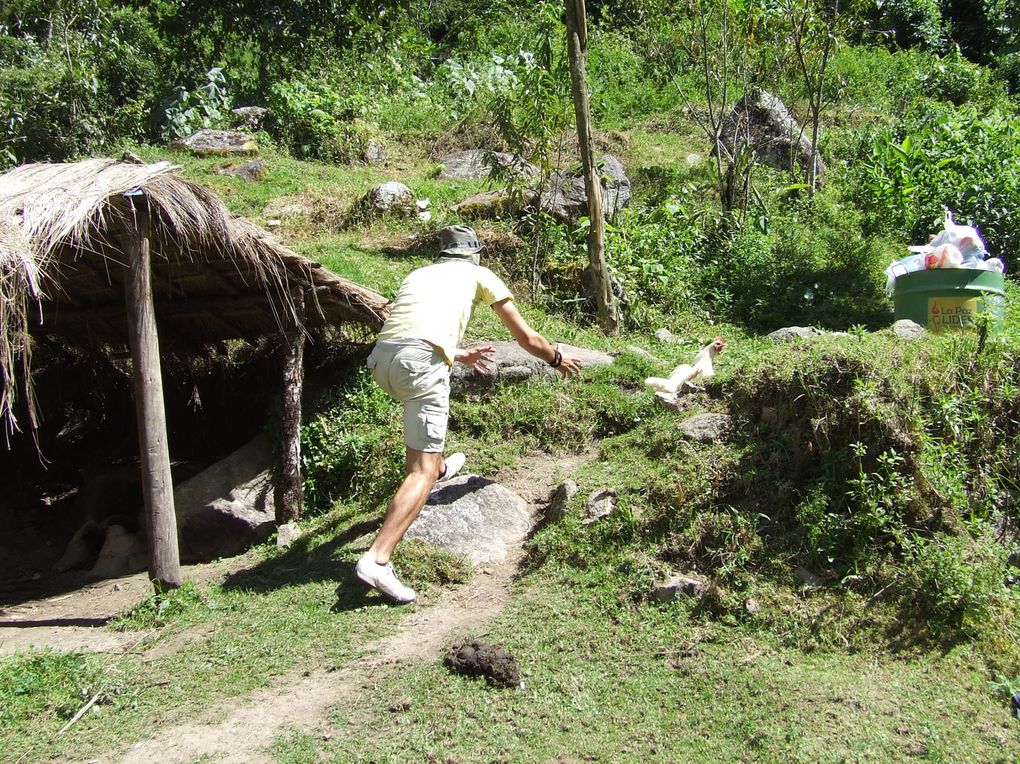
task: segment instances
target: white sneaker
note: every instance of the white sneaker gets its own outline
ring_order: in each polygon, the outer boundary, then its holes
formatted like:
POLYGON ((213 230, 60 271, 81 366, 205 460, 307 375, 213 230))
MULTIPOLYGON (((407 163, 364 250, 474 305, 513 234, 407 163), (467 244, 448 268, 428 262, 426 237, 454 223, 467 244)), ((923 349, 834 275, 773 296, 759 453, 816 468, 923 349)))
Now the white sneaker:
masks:
POLYGON ((417 598, 413 590, 405 586, 397 579, 391 563, 380 565, 366 553, 358 562, 356 568, 356 576, 367 585, 377 589, 397 604, 404 604, 412 602, 417 598))
POLYGON ((445 458, 445 471, 437 480, 437 482, 446 482, 456 476, 466 463, 466 455, 461 452, 456 452, 445 458))

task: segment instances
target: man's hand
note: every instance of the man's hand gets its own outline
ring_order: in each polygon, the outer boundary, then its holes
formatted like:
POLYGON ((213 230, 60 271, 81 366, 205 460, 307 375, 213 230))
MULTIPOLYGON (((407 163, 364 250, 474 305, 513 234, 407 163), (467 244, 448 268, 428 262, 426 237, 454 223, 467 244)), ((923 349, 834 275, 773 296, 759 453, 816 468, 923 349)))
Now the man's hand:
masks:
POLYGON ((479 373, 484 374, 488 373, 492 368, 492 362, 494 351, 493 346, 479 346, 468 350, 458 349, 455 354, 455 361, 470 367, 479 373))
POLYGON ((560 365, 555 368, 561 374, 562 378, 567 378, 579 372, 581 367, 581 361, 579 358, 571 356, 563 355, 561 361, 560 365))

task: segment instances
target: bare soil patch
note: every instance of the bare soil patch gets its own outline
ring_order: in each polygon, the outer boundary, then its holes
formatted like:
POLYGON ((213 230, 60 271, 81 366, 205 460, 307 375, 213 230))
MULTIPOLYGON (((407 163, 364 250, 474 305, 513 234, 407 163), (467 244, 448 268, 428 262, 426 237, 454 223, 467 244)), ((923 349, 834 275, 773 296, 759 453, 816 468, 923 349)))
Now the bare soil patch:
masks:
MULTIPOLYGON (((103 628, 113 618, 127 611, 153 593, 147 574, 139 573, 129 576, 106 580, 53 596, 31 597, 31 590, 23 589, 4 598, 16 603, 0 607, 0 656, 33 649, 113 653, 131 651, 150 634, 120 633, 103 628)), ((183 581, 199 583, 218 579, 249 566, 253 562, 249 554, 204 564, 182 566, 183 581)), ((46 582, 40 581, 37 586, 45 592, 46 582)))

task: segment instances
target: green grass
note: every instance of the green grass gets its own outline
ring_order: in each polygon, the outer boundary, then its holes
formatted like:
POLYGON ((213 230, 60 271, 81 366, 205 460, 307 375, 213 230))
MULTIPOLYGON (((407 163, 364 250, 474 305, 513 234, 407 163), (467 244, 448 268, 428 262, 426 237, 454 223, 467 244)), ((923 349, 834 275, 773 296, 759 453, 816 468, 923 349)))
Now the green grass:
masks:
MULTIPOLYGON (((489 476, 532 450, 594 453, 573 475, 581 490, 561 520, 536 531, 508 609, 477 635, 514 651, 525 674, 522 690, 498 690, 447 673, 439 660, 397 667, 331 714, 332 738, 282 731, 272 751, 280 762, 821 761, 1008 761, 1020 759, 1020 739, 1003 690, 990 676, 1020 672, 1015 595, 1003 585, 999 567, 967 567, 989 557, 988 523, 1015 514, 1018 394, 1015 360, 1020 300, 1010 287, 1008 329, 979 355, 974 336, 930 338, 912 346, 878 332, 775 347, 738 326, 708 323, 682 311, 664 317, 680 342, 656 342, 653 325, 612 340, 601 335, 592 317, 569 313, 552 295, 536 306, 518 289, 517 304, 534 328, 555 341, 621 353, 615 366, 554 384, 499 385, 490 393, 453 401, 449 448, 470 452, 473 468, 489 476), (705 392, 682 416, 657 406, 642 381, 686 361, 717 333, 729 343, 705 392), (661 606, 650 602, 649 589, 669 571, 698 571, 719 585, 704 601, 661 606), (696 446, 678 434, 679 417, 727 409, 736 416, 735 434, 721 443, 696 446), (616 492, 618 512, 595 524, 581 521, 586 496, 603 488, 616 492), (805 588, 793 574, 800 563, 828 576, 825 587, 805 588), (910 556, 900 548, 913 535, 938 539, 910 556), (940 596, 919 597, 907 587, 918 580, 940 596), (909 462, 881 461, 891 443, 909 462), (909 567, 913 558, 929 561, 922 577, 909 567), (658 361, 625 350, 631 344, 648 349, 658 361), (882 529, 861 540, 860 528, 882 529)), ((375 531, 401 466, 397 408, 362 375, 334 369, 334 385, 305 406, 308 495, 323 499, 301 540, 288 551, 257 548, 251 568, 217 582, 147 599, 110 625, 139 636, 139 648, 127 655, 37 653, 0 659, 0 727, 6 759, 25 762, 109 755, 163 727, 202 717, 279 679, 323 666, 342 672, 371 640, 392 632, 404 612, 351 585, 353 564, 375 531), (97 694, 97 704, 62 737, 56 732, 97 694)), ((340 167, 294 160, 267 146, 269 174, 256 184, 214 174, 226 162, 139 148, 147 161, 170 157, 188 177, 211 187, 236 212, 261 222, 266 206, 283 199, 308 203, 314 215, 285 220, 276 234, 287 246, 390 298, 407 272, 430 261, 420 254, 400 254, 409 239, 454 220, 449 206, 486 184, 437 181, 421 147, 409 143, 386 168, 340 167), (372 184, 398 177, 433 203, 433 221, 424 226, 391 220, 345 228, 345 212, 372 184)), ((689 166, 687 154, 704 154, 704 141, 685 119, 667 116, 631 130, 626 157, 639 199, 708 188, 708 160, 689 166)), ((398 547, 397 563, 426 606, 469 575, 464 561, 409 542, 398 547)), ((510 340, 494 313, 482 309, 470 326, 467 341, 510 340)))
POLYGON ((644 606, 605 609, 591 593, 557 583, 546 573, 528 579, 508 610, 486 628, 484 640, 502 644, 516 656, 522 670, 524 688, 501 690, 451 674, 438 662, 403 667, 374 689, 334 709, 332 738, 328 742, 310 736, 282 737, 274 750, 281 761, 382 762, 421 761, 491 762, 606 761, 892 761, 916 757, 930 761, 1010 761, 1020 755, 1020 744, 1003 698, 992 698, 986 678, 970 667, 966 652, 907 661, 877 652, 849 655, 836 652, 805 653, 784 648, 753 628, 725 628, 687 617, 679 608, 644 606))
MULTIPOLYGON (((110 626, 138 634, 141 647, 129 655, 33 654, 0 659, 0 733, 3 737, 5 761, 38 761, 58 757, 89 758, 145 738, 155 725, 177 725, 267 685, 282 676, 314 665, 339 669, 361 653, 364 644, 391 632, 405 610, 392 607, 354 582, 353 567, 378 521, 379 511, 362 512, 338 507, 334 513, 306 524, 309 533, 285 554, 265 547, 251 568, 230 576, 221 584, 185 588, 167 598, 172 604, 160 609, 161 598, 150 598, 110 626), (62 737, 56 733, 97 692, 101 699, 62 737)), ((451 586, 465 579, 464 563, 410 543, 401 548, 397 561, 409 573, 408 580, 420 589, 424 606, 435 600, 437 581, 451 586)))

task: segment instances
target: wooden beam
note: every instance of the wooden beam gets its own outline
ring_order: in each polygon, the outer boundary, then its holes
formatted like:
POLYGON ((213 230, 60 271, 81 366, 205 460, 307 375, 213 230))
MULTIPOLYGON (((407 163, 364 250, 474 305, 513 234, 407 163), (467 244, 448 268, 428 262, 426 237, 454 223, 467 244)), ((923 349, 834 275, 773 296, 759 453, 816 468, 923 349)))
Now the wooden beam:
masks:
POLYGON ((293 521, 300 516, 303 498, 303 485, 301 471, 300 447, 301 405, 303 381, 303 356, 305 337, 303 322, 304 312, 304 293, 299 291, 295 296, 296 321, 286 329, 283 370, 283 394, 281 424, 282 456, 274 491, 275 514, 278 525, 293 521))
POLYGON ((158 338, 152 296, 149 238, 149 223, 147 199, 140 190, 125 195, 135 215, 125 226, 123 245, 129 263, 125 281, 129 342, 132 358, 149 558, 149 574, 157 591, 180 586, 181 578, 176 518, 172 486, 158 338))

